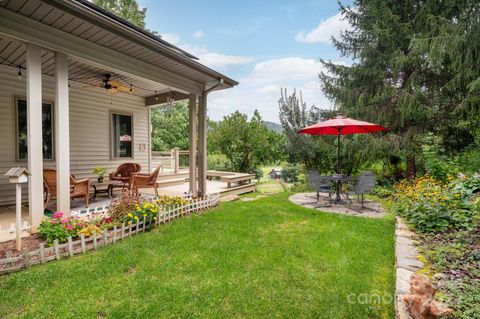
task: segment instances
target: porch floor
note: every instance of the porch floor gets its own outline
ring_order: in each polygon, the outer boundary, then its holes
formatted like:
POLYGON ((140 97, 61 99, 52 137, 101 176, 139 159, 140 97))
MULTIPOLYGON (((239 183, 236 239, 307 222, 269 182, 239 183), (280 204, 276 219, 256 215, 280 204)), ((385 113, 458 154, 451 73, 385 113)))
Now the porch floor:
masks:
MULTIPOLYGON (((14 231, 10 231, 15 222, 15 206, 2 206, 0 209, 0 242, 12 239, 14 239, 14 231)), ((240 194, 251 191, 255 188, 255 183, 238 186, 234 186, 228 190, 226 182, 224 182, 213 180, 207 180, 207 189, 208 193, 219 193, 222 195, 230 193, 240 194)), ((189 190, 189 182, 178 185, 161 187, 158 191, 160 195, 179 196, 187 194, 189 190)), ((111 200, 102 194, 95 199, 90 200, 89 207, 98 207, 108 205, 111 200)), ((76 210, 85 208, 83 199, 72 199, 71 204, 71 209, 76 210)), ((27 206, 22 206, 22 225, 29 223, 29 214, 27 206)), ((140 193, 147 195, 154 195, 154 189, 142 189, 140 193)), ((56 201, 52 200, 49 205, 48 209, 55 211, 56 201)), ((121 190, 119 189, 114 191, 114 199, 119 197, 121 190)), ((29 235, 28 231, 22 231, 22 237, 29 235)))

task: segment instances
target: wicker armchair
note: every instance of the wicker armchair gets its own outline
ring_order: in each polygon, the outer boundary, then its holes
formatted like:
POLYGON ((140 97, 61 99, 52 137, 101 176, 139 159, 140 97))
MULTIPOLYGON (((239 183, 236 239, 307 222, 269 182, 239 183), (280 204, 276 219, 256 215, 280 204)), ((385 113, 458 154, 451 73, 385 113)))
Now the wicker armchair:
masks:
POLYGON ((158 198, 157 179, 160 168, 160 166, 158 166, 152 173, 148 174, 140 174, 142 173, 131 174, 130 183, 130 191, 132 195, 136 195, 136 196, 140 195, 138 190, 142 188, 153 188, 155 192, 155 194, 158 198))
POLYGON ((127 186, 130 182, 130 178, 132 174, 136 174, 140 172, 141 168, 140 164, 136 163, 124 163, 120 165, 119 165, 115 172, 110 172, 109 175, 109 180, 123 181, 123 187, 127 186))
MULTIPOLYGON (((85 202, 85 207, 88 207, 89 201, 90 180, 88 178, 80 180, 76 179, 74 175, 70 175, 70 198, 84 198, 85 202)), ((43 172, 44 187, 46 195, 44 206, 45 209, 52 198, 56 198, 57 190, 56 169, 44 169, 43 172)))

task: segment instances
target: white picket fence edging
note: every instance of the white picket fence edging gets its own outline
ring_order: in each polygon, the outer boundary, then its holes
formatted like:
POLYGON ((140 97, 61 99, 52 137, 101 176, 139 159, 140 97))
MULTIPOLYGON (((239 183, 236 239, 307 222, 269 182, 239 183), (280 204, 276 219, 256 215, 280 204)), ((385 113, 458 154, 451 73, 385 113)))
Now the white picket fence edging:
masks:
MULTIPOLYGON (((217 206, 220 202, 220 194, 209 194, 203 199, 188 199, 186 205, 164 206, 157 214, 156 219, 152 218, 139 220, 135 223, 128 224, 123 222, 121 226, 116 226, 112 229, 103 231, 102 235, 94 232, 92 237, 86 237, 82 234, 79 239, 73 240, 70 236, 67 242, 60 244, 56 239, 52 247, 46 247, 45 243, 41 243, 38 250, 32 251, 23 250, 21 255, 17 256, 13 256, 12 252, 7 252, 6 257, 0 260, 0 275, 25 269, 33 265, 40 264, 55 260, 59 260, 63 257, 72 257, 79 254, 83 254, 90 250, 96 250, 100 247, 115 243, 149 229, 169 222, 174 219, 210 208, 217 206)), ((105 206, 103 210, 95 209, 94 213, 105 214, 105 206)), ((87 212, 82 215, 86 216, 87 212)), ((106 209, 108 212, 108 205, 106 209)))

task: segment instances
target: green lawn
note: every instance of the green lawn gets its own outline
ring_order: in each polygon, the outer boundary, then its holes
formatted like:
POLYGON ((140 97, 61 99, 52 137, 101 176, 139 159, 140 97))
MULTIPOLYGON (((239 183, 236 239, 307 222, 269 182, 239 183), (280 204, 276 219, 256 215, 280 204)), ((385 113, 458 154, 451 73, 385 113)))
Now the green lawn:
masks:
POLYGON ((0 278, 0 318, 26 317, 31 318, 257 318, 394 318, 394 308, 392 300, 394 289, 394 223, 392 219, 370 219, 329 214, 303 208, 288 202, 288 192, 247 202, 223 203, 220 207, 201 214, 180 219, 149 232, 83 256, 35 267, 30 270, 0 278), (370 303, 348 302, 348 295, 353 302, 363 293, 383 296, 388 302, 370 303))

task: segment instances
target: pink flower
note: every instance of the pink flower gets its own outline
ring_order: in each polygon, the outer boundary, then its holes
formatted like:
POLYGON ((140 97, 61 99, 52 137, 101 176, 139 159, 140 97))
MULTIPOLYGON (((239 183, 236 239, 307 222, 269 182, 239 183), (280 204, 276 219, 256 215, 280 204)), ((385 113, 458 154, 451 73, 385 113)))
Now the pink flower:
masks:
POLYGON ((73 225, 69 225, 71 224, 67 225, 64 227, 70 230, 73 230, 74 229, 73 225))
POLYGON ((50 220, 51 225, 52 224, 56 224, 56 220, 55 219, 51 219, 53 220, 50 220))
POLYGON ((69 222, 69 219, 67 218, 65 218, 60 221, 62 222, 60 223, 65 224, 69 222))
POLYGON ((63 212, 57 212, 53 214, 53 218, 62 218, 63 214, 63 212))

